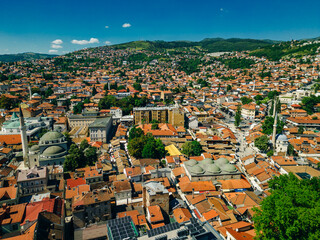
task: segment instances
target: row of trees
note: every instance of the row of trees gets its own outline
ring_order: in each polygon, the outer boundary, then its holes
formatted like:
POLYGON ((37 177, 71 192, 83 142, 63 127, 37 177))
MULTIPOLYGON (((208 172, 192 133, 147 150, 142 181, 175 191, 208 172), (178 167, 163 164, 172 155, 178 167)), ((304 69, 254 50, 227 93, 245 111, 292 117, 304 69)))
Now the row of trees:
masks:
POLYGON ((156 139, 151 135, 153 134, 149 133, 145 135, 141 128, 138 128, 134 127, 130 130, 129 134, 129 138, 128 147, 129 154, 136 158, 149 158, 160 159, 164 157, 165 157, 166 153, 165 147, 161 140, 160 139, 156 139))
POLYGON ((93 147, 88 144, 87 140, 84 140, 81 142, 79 147, 75 144, 71 144, 70 148, 68 152, 69 153, 66 157, 65 161, 64 162, 64 171, 73 171, 78 168, 82 168, 86 166, 92 166, 97 160, 98 155, 97 152, 97 148, 93 147))
POLYGON ((120 99, 117 99, 115 96, 111 95, 107 95, 102 99, 100 100, 98 105, 99 107, 99 109, 110 109, 110 107, 120 107, 125 115, 129 114, 133 109, 133 107, 144 107, 148 103, 148 99, 145 97, 139 98, 138 96, 134 95, 134 97, 131 96, 120 99))

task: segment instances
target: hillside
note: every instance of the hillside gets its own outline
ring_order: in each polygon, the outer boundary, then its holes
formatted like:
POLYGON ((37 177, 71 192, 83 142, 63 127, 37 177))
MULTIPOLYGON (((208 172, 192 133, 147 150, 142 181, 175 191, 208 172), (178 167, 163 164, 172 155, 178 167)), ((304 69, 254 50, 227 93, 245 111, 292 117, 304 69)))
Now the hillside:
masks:
POLYGON ((311 41, 301 40, 302 41, 283 42, 278 44, 270 45, 266 47, 259 49, 257 49, 251 52, 250 55, 260 57, 265 57, 270 60, 277 61, 283 58, 287 58, 291 57, 300 58, 304 56, 311 55, 315 55, 319 53, 320 47, 320 43, 315 39, 311 41))
POLYGON ((238 51, 253 50, 261 48, 272 45, 277 42, 270 40, 265 40, 245 39, 233 38, 229 39, 217 38, 208 38, 198 42, 186 41, 172 41, 168 42, 164 41, 137 41, 126 43, 114 45, 112 47, 119 49, 131 48, 147 50, 155 50, 174 49, 188 47, 199 47, 209 52, 234 51, 238 51))
POLYGON ((23 61, 40 59, 51 58, 57 56, 57 55, 46 54, 34 53, 29 52, 27 53, 10 54, 6 54, 0 55, 0 62, 10 62, 23 61))

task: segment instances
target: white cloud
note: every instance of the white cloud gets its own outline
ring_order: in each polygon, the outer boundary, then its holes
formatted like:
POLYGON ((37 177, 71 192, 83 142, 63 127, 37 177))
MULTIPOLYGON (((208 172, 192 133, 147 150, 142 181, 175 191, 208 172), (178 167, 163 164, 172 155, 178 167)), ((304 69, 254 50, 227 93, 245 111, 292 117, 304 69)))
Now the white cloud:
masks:
POLYGON ((103 42, 107 45, 111 45, 111 43, 112 42, 108 41, 103 42))
POLYGON ((90 38, 89 42, 88 40, 72 40, 71 43, 74 44, 83 45, 90 44, 99 43, 99 40, 96 38, 90 38))
POLYGON ((52 43, 51 48, 57 49, 62 48, 63 48, 61 45, 53 44, 52 43))
POLYGON ((223 12, 225 10, 222 8, 220 8, 220 11, 223 12))
POLYGON ((51 49, 50 48, 49 53, 57 53, 58 51, 59 50, 51 49))
POLYGON ((53 41, 50 43, 57 45, 59 45, 63 43, 64 42, 60 39, 57 39, 53 41))
POLYGON ((129 23, 125 23, 121 26, 124 28, 128 28, 131 27, 131 24, 129 23))
POLYGON ((105 26, 106 29, 110 28, 108 27, 110 26, 105 26))

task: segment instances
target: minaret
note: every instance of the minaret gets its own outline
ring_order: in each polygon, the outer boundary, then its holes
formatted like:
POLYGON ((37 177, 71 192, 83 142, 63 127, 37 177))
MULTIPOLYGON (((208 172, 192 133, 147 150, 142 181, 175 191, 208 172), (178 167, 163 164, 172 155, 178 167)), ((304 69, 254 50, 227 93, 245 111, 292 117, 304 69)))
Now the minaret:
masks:
POLYGON ((273 130, 272 141, 273 149, 277 148, 276 147, 276 138, 277 122, 277 114, 276 109, 277 101, 277 97, 275 97, 274 102, 274 106, 273 115, 274 119, 273 130))
POLYGON ((255 78, 254 80, 253 91, 255 91, 255 78))
POLYGON ((22 107, 19 107, 19 111, 20 129, 21 138, 23 153, 23 158, 25 167, 29 167, 28 149, 28 144, 27 139, 26 128, 23 115, 21 108, 22 107))
POLYGON ((31 102, 32 98, 32 92, 30 84, 29 86, 29 99, 31 102))

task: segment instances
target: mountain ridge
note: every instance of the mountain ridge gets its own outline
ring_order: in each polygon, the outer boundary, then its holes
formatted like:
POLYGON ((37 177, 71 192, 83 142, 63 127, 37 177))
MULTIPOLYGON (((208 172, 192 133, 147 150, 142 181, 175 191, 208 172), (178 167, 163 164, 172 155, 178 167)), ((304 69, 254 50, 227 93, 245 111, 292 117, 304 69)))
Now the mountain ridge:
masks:
POLYGON ((52 58, 58 56, 58 55, 48 54, 29 52, 23 52, 25 53, 9 54, 0 54, 0 62, 9 62, 24 61, 41 59, 52 58))

